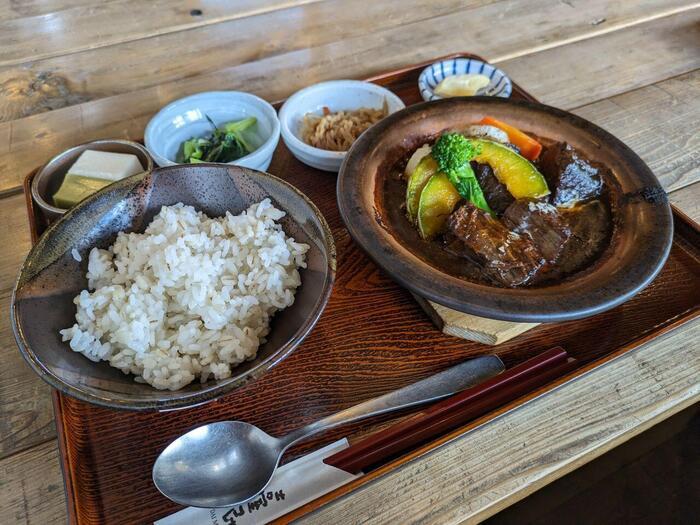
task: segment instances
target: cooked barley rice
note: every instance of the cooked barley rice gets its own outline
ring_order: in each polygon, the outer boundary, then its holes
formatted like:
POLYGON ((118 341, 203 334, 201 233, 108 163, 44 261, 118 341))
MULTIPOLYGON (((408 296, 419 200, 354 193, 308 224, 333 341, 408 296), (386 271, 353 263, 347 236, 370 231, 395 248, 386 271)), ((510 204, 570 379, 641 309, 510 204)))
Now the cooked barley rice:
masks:
POLYGON ((76 324, 59 332, 72 349, 95 361, 106 360, 113 366, 159 389, 177 390, 198 378, 204 383, 208 378, 222 379, 230 376, 234 365, 253 358, 268 332, 271 316, 293 303, 295 290, 301 283, 298 268, 305 267, 305 254, 309 247, 287 236, 277 222, 285 215, 266 199, 238 215, 212 219, 192 207, 181 204, 163 207, 143 233, 120 233, 109 250, 93 248, 89 255, 87 279, 90 291, 84 290, 73 300, 77 307, 76 324))

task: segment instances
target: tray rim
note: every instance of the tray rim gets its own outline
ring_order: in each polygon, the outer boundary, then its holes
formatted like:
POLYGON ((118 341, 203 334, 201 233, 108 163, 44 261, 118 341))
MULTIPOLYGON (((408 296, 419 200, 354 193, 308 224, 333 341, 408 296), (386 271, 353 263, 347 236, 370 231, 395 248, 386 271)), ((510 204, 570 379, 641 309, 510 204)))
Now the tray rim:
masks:
MULTIPOLYGON (((321 507, 410 462, 418 459, 459 438, 493 420, 513 411, 538 398, 556 391, 570 382, 620 358, 639 347, 687 323, 700 316, 700 305, 687 310, 668 320, 654 330, 629 342, 610 353, 560 377, 555 380, 480 417, 373 470, 342 486, 311 501, 275 520, 271 523, 286 523, 300 518, 321 507)), ((68 432, 64 424, 62 400, 64 394, 52 387, 52 401, 67 510, 68 523, 78 523, 76 510, 79 506, 72 473, 66 439, 68 432)), ((398 77, 426 67, 435 62, 455 58, 473 58, 489 62, 480 56, 469 52, 456 52, 399 68, 374 74, 362 80, 387 85, 393 77, 398 77)), ((37 230, 38 209, 34 204, 30 190, 32 179, 42 166, 38 166, 24 177, 23 186, 32 246, 36 243, 40 235, 37 230)), ((700 236, 700 225, 672 203, 671 208, 675 227, 673 245, 677 235, 686 237, 688 230, 691 235, 700 236)), ((536 98, 513 81, 513 92, 517 92, 526 100, 538 102, 536 98)), ((285 100, 281 99, 271 103, 276 107, 285 100)))

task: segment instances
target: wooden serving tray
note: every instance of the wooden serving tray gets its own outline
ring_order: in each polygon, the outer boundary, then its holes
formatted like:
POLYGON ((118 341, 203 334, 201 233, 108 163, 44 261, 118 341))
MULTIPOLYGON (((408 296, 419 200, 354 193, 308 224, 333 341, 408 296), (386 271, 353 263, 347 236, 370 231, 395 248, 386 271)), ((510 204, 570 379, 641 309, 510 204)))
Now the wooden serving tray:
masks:
MULTIPOLYGON (((510 367, 554 346, 563 346, 582 366, 565 377, 404 456, 378 467, 355 481, 293 512, 288 518, 297 517, 410 460, 520 404, 694 318, 700 313, 700 229, 689 218, 674 208, 675 231, 672 252, 663 270, 649 287, 628 302, 612 310, 584 320, 541 325, 495 348, 445 335, 436 329, 412 296, 382 273, 352 241, 339 216, 335 196, 336 176, 300 164, 280 142, 269 170, 303 190, 322 211, 333 231, 338 251, 337 277, 329 304, 312 332, 292 355, 253 383, 204 406, 166 413, 135 413, 98 408, 54 391, 54 404, 70 522, 84 524, 147 523, 176 511, 181 507, 160 495, 151 482, 151 468, 157 454, 173 439, 198 424, 236 418, 252 423, 277 436, 341 409, 412 382, 474 356, 495 352, 510 367)), ((397 420, 381 417, 340 428, 295 447, 285 456, 286 461, 347 435, 353 441, 397 420)), ((409 105, 420 101, 416 78, 426 63, 370 78, 394 91, 409 105)), ((34 241, 47 225, 30 200, 31 173, 24 182, 32 234, 34 241)), ((513 98, 534 99, 515 84, 513 98)))

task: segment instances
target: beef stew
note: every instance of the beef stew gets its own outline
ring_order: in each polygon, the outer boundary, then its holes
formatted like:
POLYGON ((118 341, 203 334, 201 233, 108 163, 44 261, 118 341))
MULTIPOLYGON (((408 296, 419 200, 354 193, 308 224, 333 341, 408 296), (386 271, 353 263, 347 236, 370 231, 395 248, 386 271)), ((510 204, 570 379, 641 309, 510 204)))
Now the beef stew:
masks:
POLYGON ((568 143, 530 137, 542 143, 541 153, 534 160, 525 159, 512 144, 493 140, 497 133, 485 138, 468 135, 473 126, 460 133, 445 133, 434 142, 430 154, 422 147, 420 155, 431 158, 432 170, 428 173, 399 175, 404 170, 396 170, 396 177, 389 177, 385 183, 385 199, 403 215, 402 237, 409 240, 421 258, 452 275, 472 281, 507 288, 545 286, 568 278, 592 265, 609 244, 614 227, 609 194, 606 188, 607 168, 588 159, 568 143), (411 191, 412 207, 407 213, 404 201, 408 187, 411 191), (406 228, 415 230, 411 235, 406 228))

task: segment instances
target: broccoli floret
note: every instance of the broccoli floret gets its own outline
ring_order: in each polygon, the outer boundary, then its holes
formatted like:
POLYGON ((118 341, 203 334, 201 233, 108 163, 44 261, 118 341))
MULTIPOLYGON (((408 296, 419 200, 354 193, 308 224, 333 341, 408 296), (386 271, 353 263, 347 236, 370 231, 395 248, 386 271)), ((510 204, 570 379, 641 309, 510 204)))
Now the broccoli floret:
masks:
POLYGON ((437 141, 433 147, 432 151, 432 155, 438 164, 441 171, 449 175, 449 173, 461 170, 466 165, 479 153, 478 149, 469 139, 458 133, 444 133, 437 141))
POLYGON ((437 163, 440 170, 445 174, 461 196, 466 200, 489 213, 493 213, 486 200, 482 190, 469 162, 479 154, 479 148, 471 141, 459 133, 444 133, 436 142, 432 149, 431 154, 437 163))

